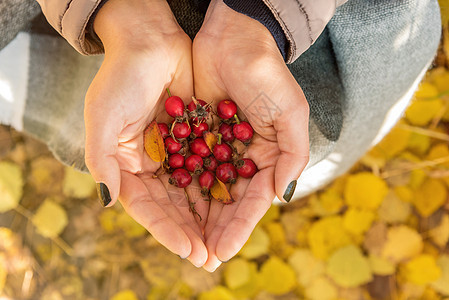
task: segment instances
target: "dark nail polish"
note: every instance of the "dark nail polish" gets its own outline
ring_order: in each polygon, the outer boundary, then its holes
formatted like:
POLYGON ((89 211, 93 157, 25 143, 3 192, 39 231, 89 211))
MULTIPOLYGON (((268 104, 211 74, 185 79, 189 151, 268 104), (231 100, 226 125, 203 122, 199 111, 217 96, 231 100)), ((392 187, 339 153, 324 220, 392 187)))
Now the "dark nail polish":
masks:
POLYGON ((97 186, 97 190, 98 196, 100 199, 101 204, 105 207, 110 203, 112 199, 111 199, 109 190, 107 186, 103 183, 97 183, 96 188, 97 186))
POLYGON ((288 202, 290 202, 291 199, 294 193, 296 188, 297 182, 298 181, 294 180, 288 186, 283 196, 284 200, 288 202))

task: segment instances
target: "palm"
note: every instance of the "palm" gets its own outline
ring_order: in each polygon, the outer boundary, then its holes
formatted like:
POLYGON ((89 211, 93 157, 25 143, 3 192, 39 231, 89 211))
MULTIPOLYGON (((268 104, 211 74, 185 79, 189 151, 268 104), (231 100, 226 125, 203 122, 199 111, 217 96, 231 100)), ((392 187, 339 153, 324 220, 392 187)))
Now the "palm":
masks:
POLYGON ((263 25, 226 7, 221 0, 212 1, 202 28, 195 39, 193 47, 193 56, 195 84, 195 93, 200 98, 217 101, 228 98, 233 99, 241 109, 256 133, 245 155, 253 160, 259 168, 259 172, 251 179, 239 178, 236 184, 232 186, 230 191, 237 203, 225 206, 214 200, 211 205, 205 231, 206 244, 209 256, 204 268, 211 271, 218 267, 222 261, 226 261, 234 256, 246 242, 255 226, 269 208, 276 195, 281 199, 289 182, 298 178, 308 159, 308 106, 301 89, 287 68, 271 35, 263 25))
POLYGON ((168 97, 164 89, 169 88, 173 93, 187 100, 193 93, 191 58, 191 41, 182 36, 171 43, 172 53, 162 53, 132 52, 124 59, 109 59, 108 55, 90 87, 86 97, 85 119, 86 123, 86 162, 94 178, 100 182, 106 181, 111 190, 112 199, 116 199, 119 193, 119 199, 128 214, 145 227, 153 236, 170 250, 184 257, 188 257, 196 265, 201 266, 208 256, 203 240, 201 224, 190 211, 190 203, 195 202, 199 204, 195 206, 201 217, 207 218, 208 204, 198 197, 199 194, 193 186, 186 190, 188 198, 183 190, 168 185, 168 175, 155 176, 160 164, 152 161, 145 153, 143 145, 143 131, 155 117, 160 121, 169 121, 161 119, 164 100, 168 97), (160 57, 166 57, 166 62, 160 57))

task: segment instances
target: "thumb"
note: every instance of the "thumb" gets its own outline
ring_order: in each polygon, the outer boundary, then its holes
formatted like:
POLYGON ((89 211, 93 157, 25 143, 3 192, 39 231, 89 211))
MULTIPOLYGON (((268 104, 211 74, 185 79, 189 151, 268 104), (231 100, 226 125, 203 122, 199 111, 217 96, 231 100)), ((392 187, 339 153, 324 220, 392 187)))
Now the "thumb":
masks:
POLYGON ((112 207, 117 200, 120 190, 120 181, 121 181, 119 165, 116 156, 118 145, 118 137, 121 129, 119 126, 120 122, 117 122, 117 113, 115 118, 109 117, 109 113, 105 113, 109 109, 101 107, 104 106, 98 101, 89 102, 86 97, 85 118, 86 133, 85 154, 85 159, 86 165, 97 184, 97 191, 101 204, 105 207, 112 207))
POLYGON ((309 138, 308 134, 309 118, 309 106, 301 89, 296 85, 296 89, 291 89, 292 93, 289 97, 290 101, 281 101, 285 104, 282 109, 283 111, 274 122, 274 126, 280 151, 280 155, 275 167, 275 189, 277 197, 282 201, 290 202, 296 189, 297 180, 306 166, 309 160, 309 138))

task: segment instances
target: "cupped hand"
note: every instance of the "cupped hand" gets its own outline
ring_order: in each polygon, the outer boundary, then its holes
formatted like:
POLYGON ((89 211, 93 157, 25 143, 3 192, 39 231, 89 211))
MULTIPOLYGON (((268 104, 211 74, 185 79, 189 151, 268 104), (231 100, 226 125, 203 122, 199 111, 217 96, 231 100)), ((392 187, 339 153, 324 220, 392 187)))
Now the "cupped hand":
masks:
POLYGON ((229 8, 220 0, 213 0, 210 5, 203 25, 193 43, 193 56, 195 95, 201 99, 217 101, 228 98, 235 101, 254 129, 256 134, 247 150, 246 156, 252 159, 260 170, 252 179, 239 178, 236 184, 231 187, 231 193, 236 201, 233 205, 223 205, 212 200, 205 231, 206 244, 208 251, 208 259, 204 267, 207 271, 213 271, 223 262, 229 260, 238 252, 248 239, 255 226, 269 208, 275 196, 288 202, 291 198, 297 180, 308 161, 309 150, 308 127, 309 108, 303 92, 289 71, 271 34, 262 24, 229 8))
POLYGON ((167 96, 166 89, 188 101, 193 94, 193 88, 191 54, 191 40, 182 30, 176 22, 166 1, 154 0, 109 0, 100 10, 95 20, 94 28, 105 48, 104 62, 88 90, 85 103, 86 147, 86 164, 96 182, 104 184, 101 189, 105 206, 112 206, 118 198, 128 214, 147 229, 158 241, 170 250, 184 258, 188 258, 195 266, 202 266, 207 259, 207 255, 201 225, 191 212, 189 202, 200 201, 196 208, 202 218, 207 218, 208 206, 198 195, 194 186, 185 191, 168 185, 168 175, 154 176, 161 164, 153 162, 144 152, 143 141, 144 128, 162 112, 167 96))

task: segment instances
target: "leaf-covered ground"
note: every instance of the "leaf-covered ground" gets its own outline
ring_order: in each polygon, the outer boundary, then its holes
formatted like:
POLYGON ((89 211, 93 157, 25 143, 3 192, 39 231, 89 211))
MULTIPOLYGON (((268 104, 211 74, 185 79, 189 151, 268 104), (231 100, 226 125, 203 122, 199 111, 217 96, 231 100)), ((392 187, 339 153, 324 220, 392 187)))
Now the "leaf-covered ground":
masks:
POLYGON ((314 299, 449 299, 449 41, 447 1, 442 1, 444 39, 434 65, 422 83, 404 117, 388 136, 365 156, 350 172, 319 192, 283 207, 273 206, 257 227, 248 242, 239 254, 212 274, 194 267, 160 246, 146 231, 126 215, 120 205, 103 210, 97 201, 94 183, 90 176, 79 173, 58 163, 43 145, 6 127, 0 127, 0 299, 111 299, 115 300, 150 299, 314 299))

